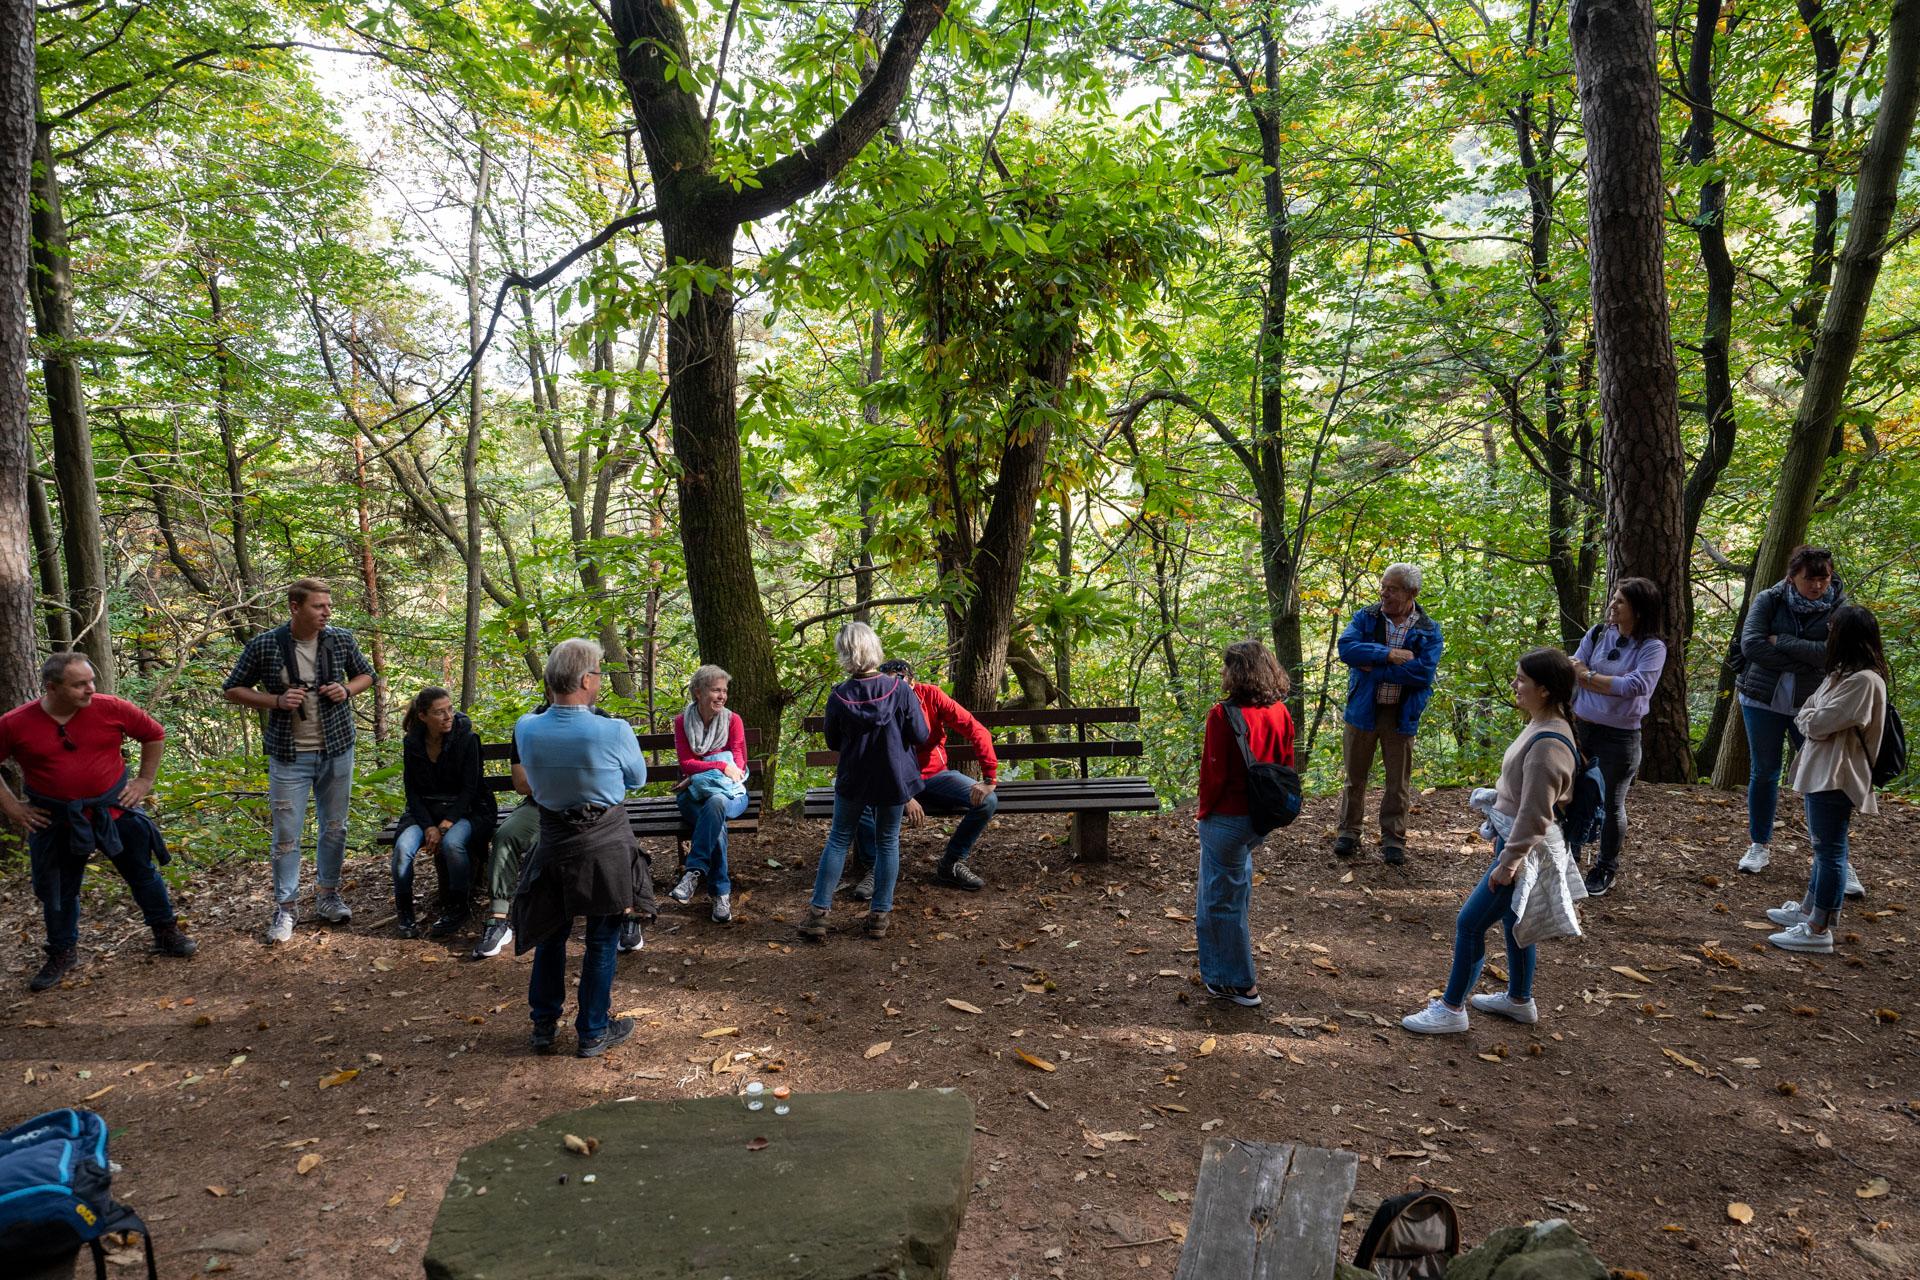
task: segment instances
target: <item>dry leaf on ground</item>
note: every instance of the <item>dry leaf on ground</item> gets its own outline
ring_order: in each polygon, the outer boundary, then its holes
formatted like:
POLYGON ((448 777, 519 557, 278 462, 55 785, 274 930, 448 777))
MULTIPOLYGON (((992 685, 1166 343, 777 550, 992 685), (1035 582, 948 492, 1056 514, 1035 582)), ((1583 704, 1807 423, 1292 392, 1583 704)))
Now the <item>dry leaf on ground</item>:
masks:
POLYGON ((888 1052, 892 1047, 892 1042, 889 1040, 876 1043, 868 1047, 864 1052, 863 1057, 870 1060, 888 1052))
POLYGON ((951 998, 947 998, 945 1002, 948 1006, 962 1012, 974 1015, 980 1015, 983 1011, 967 1001, 951 998))
POLYGON ((1754 1212, 1751 1206, 1743 1202, 1732 1202, 1727 1205, 1726 1213, 1730 1219, 1743 1225, 1753 1222, 1754 1212))
POLYGON ((1200 1044, 1197 1051, 1199 1057, 1211 1056, 1216 1047, 1216 1037, 1208 1035, 1200 1044))
POLYGON ((1051 1073, 1057 1071, 1054 1064, 1020 1049, 1015 1048, 1014 1053, 1024 1063, 1045 1072, 1051 1073))
POLYGON ((303 1176, 308 1174, 324 1160, 323 1156, 317 1153, 308 1153, 300 1158, 296 1166, 296 1173, 303 1176))
POLYGON ((360 1072, 360 1068, 345 1068, 337 1071, 320 1079, 317 1086, 322 1090, 345 1084, 355 1079, 360 1072))

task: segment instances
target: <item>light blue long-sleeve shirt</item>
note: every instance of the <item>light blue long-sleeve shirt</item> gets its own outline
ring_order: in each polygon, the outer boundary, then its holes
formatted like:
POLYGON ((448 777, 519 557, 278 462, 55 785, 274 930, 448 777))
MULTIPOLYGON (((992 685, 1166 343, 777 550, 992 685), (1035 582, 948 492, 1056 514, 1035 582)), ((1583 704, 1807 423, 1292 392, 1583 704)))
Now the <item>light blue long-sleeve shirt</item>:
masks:
POLYGON ((594 714, 589 706, 556 706, 522 717, 515 726, 515 738, 533 799, 545 809, 562 810, 584 805, 610 807, 624 803, 627 791, 645 785, 648 772, 633 729, 625 721, 594 714))

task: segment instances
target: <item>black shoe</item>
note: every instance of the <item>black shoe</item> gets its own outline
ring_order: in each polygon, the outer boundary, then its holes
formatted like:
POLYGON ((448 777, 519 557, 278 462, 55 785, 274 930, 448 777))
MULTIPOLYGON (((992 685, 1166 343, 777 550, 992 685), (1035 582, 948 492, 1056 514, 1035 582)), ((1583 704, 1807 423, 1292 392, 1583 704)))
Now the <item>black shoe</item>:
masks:
POLYGON ((401 916, 397 918, 396 925, 398 936, 404 939, 414 939, 420 937, 422 931, 416 920, 410 916, 401 916))
POLYGON ((620 927, 617 947, 618 953, 623 954, 639 950, 644 947, 644 937, 641 920, 634 917, 627 917, 620 927))
POLYGON ((1402 865, 1406 862, 1406 852, 1403 846, 1395 844, 1387 844, 1382 846, 1382 859, 1385 864, 1397 866, 1402 865))
POLYGON ((1360 846, 1359 841, 1356 837, 1344 834, 1337 837, 1333 845, 1332 852, 1337 857, 1344 858, 1353 857, 1358 851, 1360 846))
POLYGON ((29 989, 34 992, 43 992, 55 986, 78 966, 77 950, 73 948, 49 949, 47 959, 41 968, 29 982, 29 989))
POLYGON ((637 1025, 633 1018, 622 1018, 611 1022, 605 1031, 593 1039, 581 1041, 576 1051, 578 1057, 587 1058, 600 1056, 630 1037, 637 1025))
POLYGON ((1585 873, 1585 881, 1588 897, 1604 897, 1614 885, 1617 877, 1617 864, 1600 862, 1596 864, 1585 873))
POLYGON ((531 1034, 530 1041, 533 1052, 539 1055, 550 1055, 556 1052, 557 1023, 535 1023, 531 1034))
POLYGON ((467 922, 466 912, 456 911, 445 911, 436 918, 429 930, 429 937, 436 939, 443 939, 460 931, 467 922))
POLYGON ((1256 988, 1242 988, 1217 987, 1211 984, 1205 984, 1205 989, 1211 997, 1228 1001, 1242 1007, 1251 1008, 1260 1007, 1263 1001, 1256 988))
POLYGON ((180 958, 191 958, 197 951, 197 943, 182 932, 174 922, 154 927, 152 951, 157 954, 180 958))
POLYGON ((475 961, 495 956, 512 943, 513 932, 507 917, 491 917, 476 945, 467 955, 467 959, 475 961))
POLYGON ((849 893, 854 899, 864 902, 870 901, 874 895, 875 885, 875 871, 870 867, 852 888, 849 893))
POLYGON ((969 891, 977 891, 984 888, 984 880, 971 870, 964 861, 955 861, 942 858, 936 871, 936 880, 950 886, 969 891))

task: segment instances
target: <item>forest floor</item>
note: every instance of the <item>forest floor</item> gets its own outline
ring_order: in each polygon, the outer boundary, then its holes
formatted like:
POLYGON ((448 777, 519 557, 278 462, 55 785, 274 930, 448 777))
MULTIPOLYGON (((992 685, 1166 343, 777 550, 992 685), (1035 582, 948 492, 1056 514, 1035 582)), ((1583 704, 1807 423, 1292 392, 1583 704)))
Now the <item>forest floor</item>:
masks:
MULTIPOLYGON (((640 1011, 640 1033, 604 1059, 533 1058, 526 1047, 525 958, 461 963, 464 948, 393 937, 384 859, 370 852, 349 861, 350 928, 301 927, 290 946, 266 950, 264 863, 202 869, 178 898, 202 952, 189 963, 148 958, 145 932, 111 870, 92 874, 83 925, 90 963, 65 989, 28 996, 41 925, 23 870, 0 879, 7 998, 0 1006, 0 1118, 84 1103, 110 1119, 119 1194, 147 1216, 165 1275, 417 1277, 442 1190, 462 1150, 540 1116, 612 1098, 729 1093, 757 1074, 808 1091, 957 1086, 976 1102, 975 1186, 951 1274, 956 1280, 1173 1274, 1202 1145, 1209 1134, 1344 1147, 1360 1156, 1359 1187, 1342 1248, 1348 1257, 1379 1199, 1424 1184, 1455 1196, 1469 1243, 1506 1224, 1566 1216, 1610 1265, 1652 1277, 1920 1275, 1920 809, 1897 803, 1855 824, 1855 860, 1872 896, 1843 919, 1843 945, 1828 959, 1768 949, 1761 910, 1800 893, 1808 857, 1803 828, 1790 816, 1766 876, 1734 875, 1746 839, 1737 796, 1646 784, 1635 789, 1629 869, 1616 893, 1586 906, 1587 938, 1542 947, 1537 1028, 1480 1016, 1467 1036, 1418 1039, 1396 1025, 1444 977, 1455 909, 1489 857, 1460 790, 1420 798, 1408 867, 1329 855, 1331 801, 1318 800, 1260 856, 1251 912, 1266 1007, 1248 1012, 1209 1002, 1196 984, 1192 919, 1196 849, 1190 810, 1116 822, 1110 863, 1068 865, 1062 819, 999 819, 975 856, 989 889, 962 895, 929 881, 937 834, 910 832, 893 937, 878 945, 841 932, 822 948, 792 938, 825 828, 783 813, 734 846, 737 923, 725 928, 670 902, 642 952, 621 958, 613 1008, 640 1011), (1896 1268, 1876 1273, 1858 1241, 1896 1268)), ((673 855, 655 849, 663 895, 673 855)))

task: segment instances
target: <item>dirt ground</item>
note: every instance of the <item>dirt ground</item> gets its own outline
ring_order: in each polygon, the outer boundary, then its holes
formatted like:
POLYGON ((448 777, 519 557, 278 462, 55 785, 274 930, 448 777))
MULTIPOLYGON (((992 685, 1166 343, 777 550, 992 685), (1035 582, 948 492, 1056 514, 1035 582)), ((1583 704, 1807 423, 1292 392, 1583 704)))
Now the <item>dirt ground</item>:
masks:
MULTIPOLYGON (((269 951, 257 939, 268 907, 264 863, 210 869, 180 895, 184 921, 203 947, 191 963, 149 959, 137 914, 110 871, 92 874, 83 925, 89 964, 65 989, 29 996, 41 926, 23 871, 0 881, 7 1000, 0 1007, 0 1119, 84 1103, 112 1123, 117 1189, 154 1227, 163 1275, 417 1277, 442 1189, 463 1149, 539 1116, 618 1096, 675 1097, 733 1091, 758 1074, 804 1091, 956 1086, 977 1103, 976 1184, 951 1274, 957 1279, 1173 1275, 1202 1144, 1210 1134, 1345 1147, 1362 1158, 1347 1255, 1379 1198, 1425 1184, 1454 1195, 1470 1243, 1503 1224, 1567 1216, 1611 1266, 1652 1276, 1920 1274, 1920 984, 1920 809, 1896 803, 1855 825, 1855 860, 1872 896, 1843 920, 1843 944, 1832 958, 1797 957, 1765 947, 1761 909, 1800 894, 1808 858, 1804 832, 1791 818, 1764 877, 1732 873, 1745 841, 1740 800, 1705 790, 1637 787, 1628 871, 1613 896, 1588 904, 1586 939, 1542 947, 1536 1029, 1479 1017, 1469 1035, 1420 1040, 1396 1025, 1444 978, 1454 910, 1487 860, 1460 791, 1422 797, 1407 868, 1330 857, 1330 802, 1317 801, 1260 856, 1252 915, 1266 1008, 1244 1012, 1206 1001, 1194 975, 1192 813, 1116 821, 1110 863, 1068 865, 1063 819, 999 819, 975 856, 990 888, 967 896, 929 881, 937 834, 911 832, 893 936, 881 944, 839 933, 822 949, 792 939, 825 830, 784 813, 733 846, 738 922, 726 928, 670 903, 642 952, 621 959, 613 1007, 640 1011, 641 1032, 605 1059, 533 1058, 526 1047, 525 959, 461 963, 464 948, 393 937, 384 861, 371 853, 349 862, 350 928, 301 927, 292 945, 269 951), (1853 1240, 1904 1250, 1899 1272, 1874 1272, 1853 1240)), ((655 848, 664 894, 673 851, 655 848)))

